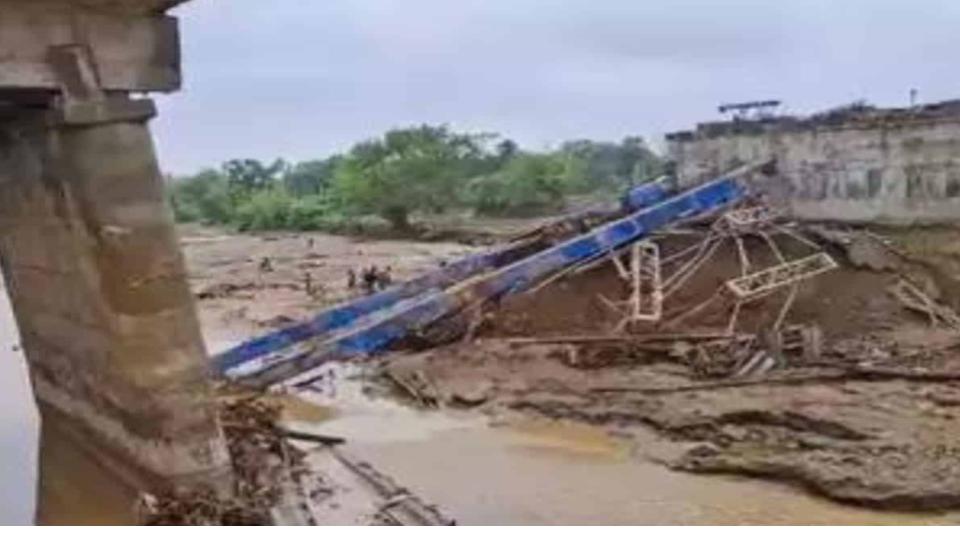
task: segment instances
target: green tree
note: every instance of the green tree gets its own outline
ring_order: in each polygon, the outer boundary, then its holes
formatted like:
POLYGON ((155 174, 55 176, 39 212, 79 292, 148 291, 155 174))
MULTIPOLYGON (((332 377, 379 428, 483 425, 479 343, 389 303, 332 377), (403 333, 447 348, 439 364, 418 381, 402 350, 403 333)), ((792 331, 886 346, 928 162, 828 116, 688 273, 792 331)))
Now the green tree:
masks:
POLYGON ((620 143, 586 140, 577 140, 564 143, 559 152, 574 156, 584 162, 583 178, 573 188, 579 191, 614 190, 622 189, 646 178, 651 172, 655 172, 660 166, 659 159, 646 145, 642 137, 627 137, 620 143))
POLYGON ((206 169, 195 175, 173 180, 169 186, 170 199, 176 218, 180 221, 199 221, 210 224, 219 223, 226 223, 232 219, 234 206, 229 192, 228 179, 218 171, 213 169, 206 169))
POLYGON ((295 196, 300 197, 311 195, 318 195, 332 188, 335 171, 342 157, 337 154, 326 159, 301 162, 294 165, 284 174, 282 181, 288 192, 295 196))
POLYGON ((272 186, 287 167, 286 162, 279 158, 268 166, 255 159, 236 159, 225 162, 222 166, 223 172, 227 176, 230 187, 236 192, 246 194, 272 186))
POLYGON ((496 145, 496 160, 499 167, 509 162, 518 153, 519 149, 517 143, 510 139, 504 139, 496 145))
POLYGON ((454 133, 445 126, 423 126, 391 130, 382 137, 356 144, 336 168, 335 183, 340 201, 357 211, 375 213, 387 220, 397 229, 410 228, 409 215, 415 211, 438 212, 457 202, 462 182, 484 158, 482 136, 454 133))
POLYGON ((237 207, 233 222, 240 231, 255 230, 275 230, 287 228, 292 206, 295 200, 280 187, 274 187, 267 189, 262 189, 253 193, 250 197, 246 199, 237 207))
POLYGON ((639 182, 647 180, 664 172, 664 162, 658 155, 649 148, 643 138, 639 136, 625 137, 620 145, 620 161, 617 172, 618 176, 628 179, 628 185, 632 186, 639 182))
POLYGON ((575 161, 558 154, 545 154, 519 153, 500 170, 492 174, 473 180, 470 185, 469 196, 475 211, 482 214, 493 215, 523 215, 559 209, 563 204, 564 196, 568 189, 572 168, 577 165, 575 161))

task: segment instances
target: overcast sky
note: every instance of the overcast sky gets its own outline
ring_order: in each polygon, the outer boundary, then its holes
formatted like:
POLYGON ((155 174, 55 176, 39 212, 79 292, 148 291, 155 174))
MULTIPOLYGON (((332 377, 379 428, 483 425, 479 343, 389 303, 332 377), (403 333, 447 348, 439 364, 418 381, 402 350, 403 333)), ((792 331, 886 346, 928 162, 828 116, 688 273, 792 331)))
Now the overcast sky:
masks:
POLYGON ((181 17, 184 53, 185 86, 183 92, 161 99, 161 116, 154 124, 164 170, 184 173, 234 157, 305 159, 325 156, 392 127, 421 123, 447 123, 458 129, 499 132, 537 149, 572 138, 618 139, 629 134, 653 136, 715 117, 720 102, 776 98, 784 101, 789 112, 807 112, 863 98, 880 105, 904 105, 913 86, 923 101, 960 97, 957 51, 960 40, 960 2, 953 0, 737 0, 729 1, 660 0, 195 0, 174 10, 181 17))

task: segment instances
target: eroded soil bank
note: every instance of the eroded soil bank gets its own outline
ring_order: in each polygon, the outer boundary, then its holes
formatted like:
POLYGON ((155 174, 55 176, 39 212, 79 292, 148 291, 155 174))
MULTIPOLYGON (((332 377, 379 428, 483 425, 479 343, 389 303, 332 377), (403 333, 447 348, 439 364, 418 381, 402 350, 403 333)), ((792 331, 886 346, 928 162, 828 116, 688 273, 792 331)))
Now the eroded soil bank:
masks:
MULTIPOLYGON (((943 260, 883 259, 861 247, 823 242, 841 267, 802 283, 788 318, 789 323, 820 328, 822 352, 814 360, 789 352, 761 373, 731 374, 731 351, 720 347, 705 355, 690 354, 698 342, 673 339, 661 350, 623 340, 592 342, 586 338, 610 335, 620 316, 611 311, 609 300, 623 297, 622 282, 609 264, 534 293, 507 299, 488 319, 477 339, 415 354, 395 355, 386 366, 391 379, 430 381, 417 392, 437 394, 428 399, 453 406, 475 407, 495 416, 506 410, 542 417, 570 420, 635 433, 651 430, 675 445, 660 461, 676 471, 734 474, 778 480, 836 500, 875 508, 914 511, 941 511, 960 507, 960 448, 954 435, 960 427, 960 356, 957 352, 958 329, 942 323, 935 324, 906 307, 888 290, 906 275, 945 307, 954 302, 955 269, 943 262, 957 245, 945 241, 937 250, 943 260), (726 364, 727 372, 718 377, 715 372, 726 364)), ((739 273, 736 249, 721 250, 665 306, 676 315, 697 304, 739 273)), ((789 292, 785 290, 742 308, 736 330, 759 333, 775 321, 789 292)), ((659 332, 700 333, 722 330, 731 316, 729 307, 708 308, 673 328, 651 325, 637 332, 648 335, 659 332)), ((746 242, 751 263, 762 269, 773 263, 762 242, 746 242)), ((804 246, 780 244, 789 259, 803 256, 804 246)), ((681 251, 689 243, 667 239, 660 245, 681 251)), ((901 236, 903 250, 916 244, 901 236)))
MULTIPOLYGON (((606 333, 616 322, 597 295, 619 298, 623 287, 609 265, 504 303, 471 340, 420 352, 393 353, 331 383, 328 390, 303 392, 300 397, 330 413, 301 421, 326 433, 346 436, 353 448, 466 523, 838 523, 953 522, 953 514, 940 514, 960 502, 954 434, 960 389, 954 381, 849 373, 853 369, 924 370, 932 375, 960 372, 950 345, 955 336, 906 310, 884 290, 900 274, 851 264, 845 251, 827 246, 844 267, 803 284, 790 317, 790 324, 816 323, 823 331, 826 366, 794 362, 749 380, 708 379, 675 356, 619 346, 578 347, 577 357, 590 360, 572 365, 568 345, 512 343, 510 339, 606 333), (415 374, 444 411, 423 410, 423 402, 407 397, 391 379, 415 374), (805 496, 801 490, 840 501, 884 509, 880 514, 805 496), (766 477, 788 485, 731 479, 729 475, 766 477), (893 510, 938 511, 934 514, 897 514, 893 510), (688 473, 725 473, 723 478, 688 473), (925 350, 942 343, 942 352, 925 350)), ((372 264, 393 267, 397 279, 407 278, 472 249, 452 243, 356 242, 341 237, 296 235, 249 237, 193 230, 184 243, 207 339, 215 351, 268 327, 280 326, 357 292, 346 287, 346 269, 372 264), (323 287, 323 295, 306 292, 304 273, 323 287), (261 272, 262 257, 271 257, 271 271, 261 272)), ((689 304, 738 272, 735 253, 721 251, 714 265, 677 296, 677 306, 689 304)), ((927 283, 945 301, 954 275, 947 242, 932 241, 941 271, 927 283)), ((743 312, 743 331, 759 330, 779 310, 783 298, 771 297, 770 302, 743 312)), ((722 324, 724 313, 707 313, 678 330, 693 331, 722 324)), ((763 245, 747 245, 758 266, 764 264, 763 245)), ((924 231, 947 240, 950 234, 924 231)))

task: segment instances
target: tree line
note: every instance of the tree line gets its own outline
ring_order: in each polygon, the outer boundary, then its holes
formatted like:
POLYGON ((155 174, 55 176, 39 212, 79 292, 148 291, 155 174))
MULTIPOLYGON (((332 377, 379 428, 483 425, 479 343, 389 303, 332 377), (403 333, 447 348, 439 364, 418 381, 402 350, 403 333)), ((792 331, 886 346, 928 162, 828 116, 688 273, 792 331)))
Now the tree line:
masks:
POLYGON ((443 126, 423 125, 389 131, 381 136, 355 144, 348 152, 317 160, 289 163, 279 158, 270 164, 252 159, 236 159, 190 176, 169 179, 168 196, 178 221, 233 226, 241 230, 263 230, 280 229, 340 231, 363 228, 363 223, 380 220, 398 231, 410 230, 414 217, 466 209, 483 216, 526 216, 554 212, 562 208, 568 197, 591 193, 620 194, 625 188, 657 175, 663 168, 663 163, 641 137, 628 137, 619 142, 580 140, 566 142, 554 151, 525 151, 510 139, 493 134, 460 133, 443 126))

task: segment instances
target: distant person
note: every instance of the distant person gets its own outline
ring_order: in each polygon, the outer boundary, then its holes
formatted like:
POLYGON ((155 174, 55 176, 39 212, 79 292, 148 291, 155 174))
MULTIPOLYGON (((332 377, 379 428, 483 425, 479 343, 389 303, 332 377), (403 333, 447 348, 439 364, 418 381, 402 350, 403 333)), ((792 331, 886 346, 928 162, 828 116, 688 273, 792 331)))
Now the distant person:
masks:
POLYGON ((303 278, 305 291, 308 296, 313 297, 315 293, 314 290, 312 276, 309 272, 305 272, 303 278))
POLYGON ((377 267, 374 265, 369 268, 364 270, 362 277, 364 289, 367 294, 371 294, 376 291, 377 286, 379 279, 379 275, 377 267))
POLYGON ((388 265, 378 276, 378 285, 381 290, 388 288, 393 283, 392 274, 392 268, 388 265))
POLYGON ((272 272, 273 268, 272 263, 269 257, 262 257, 259 267, 260 271, 265 273, 268 272, 272 272))
POLYGON ((357 285, 357 274, 353 268, 349 268, 347 271, 347 288, 351 290, 355 289, 357 285))

